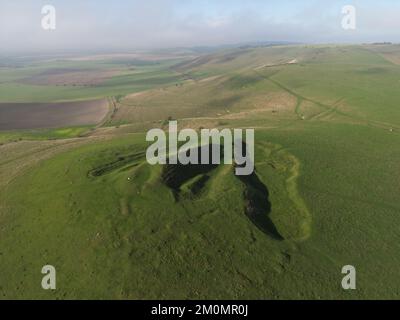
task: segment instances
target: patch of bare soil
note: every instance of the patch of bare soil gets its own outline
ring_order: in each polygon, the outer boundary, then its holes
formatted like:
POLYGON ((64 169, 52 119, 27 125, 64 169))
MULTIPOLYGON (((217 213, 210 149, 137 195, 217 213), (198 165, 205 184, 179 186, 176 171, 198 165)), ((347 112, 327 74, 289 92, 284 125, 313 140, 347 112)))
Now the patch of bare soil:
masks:
POLYGON ((109 108, 107 99, 84 101, 53 103, 0 103, 0 130, 20 130, 29 129, 52 128, 72 126, 87 125, 97 124, 107 115, 109 108))

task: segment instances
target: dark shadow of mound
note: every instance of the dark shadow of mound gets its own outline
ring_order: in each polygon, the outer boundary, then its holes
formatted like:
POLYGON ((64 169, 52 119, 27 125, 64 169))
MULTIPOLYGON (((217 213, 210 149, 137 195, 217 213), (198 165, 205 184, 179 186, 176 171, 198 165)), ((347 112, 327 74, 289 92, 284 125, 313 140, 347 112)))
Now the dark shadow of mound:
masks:
MULTIPOLYGON (((189 190, 191 195, 199 194, 209 179, 209 174, 219 166, 218 164, 212 164, 211 157, 214 149, 214 153, 219 147, 220 155, 220 163, 222 163, 223 153, 223 147, 219 145, 208 145, 197 148, 198 164, 190 164, 186 165, 180 164, 168 164, 164 165, 161 176, 162 182, 171 189, 176 201, 179 201, 182 190, 182 186, 185 185, 186 190, 189 190), (208 150, 208 164, 201 164, 201 155, 208 150)), ((269 216, 271 209, 271 204, 269 201, 269 192, 267 188, 254 171, 251 175, 245 176, 236 176, 244 185, 244 191, 243 196, 245 204, 245 213, 250 220, 259 230, 276 240, 283 240, 283 238, 279 233, 269 216)), ((244 143, 242 150, 245 156, 246 147, 244 143)), ((189 149, 186 155, 189 155, 189 149)))
MULTIPOLYGON (((220 158, 223 157, 223 150, 221 146, 217 145, 209 145, 205 146, 197 147, 197 159, 199 164, 189 164, 185 165, 178 162, 178 164, 166 164, 163 169, 161 177, 163 183, 173 190, 177 201, 179 198, 180 189, 182 185, 198 176, 202 176, 196 181, 195 181, 190 189, 194 195, 195 194, 199 193, 209 178, 207 174, 218 167, 218 164, 212 164, 211 157, 213 153, 213 150, 220 149, 220 158), (201 164, 201 156, 208 150, 208 164, 201 164)), ((189 149, 186 154, 188 155, 193 149, 189 149)))
POLYGON ((283 240, 283 237, 279 233, 269 216, 271 209, 271 204, 269 201, 269 192, 266 186, 262 183, 254 171, 251 175, 247 176, 238 176, 239 179, 244 183, 245 187, 244 196, 246 204, 245 212, 248 217, 257 228, 266 234, 277 240, 283 240))
MULTIPOLYGON (((245 185, 244 198, 246 204, 245 211, 246 214, 252 223, 260 230, 274 239, 278 240, 282 240, 284 239, 279 233, 273 222, 268 215, 271 213, 271 204, 269 200, 269 192, 267 187, 259 178, 256 173, 254 165, 253 166, 254 170, 251 175, 243 176, 237 176, 240 181, 245 185)), ((245 157, 248 152, 246 144, 242 140, 242 156, 245 157)), ((236 167, 243 167, 244 165, 235 164, 236 167)), ((247 158, 247 162, 253 161, 247 157, 247 158)))

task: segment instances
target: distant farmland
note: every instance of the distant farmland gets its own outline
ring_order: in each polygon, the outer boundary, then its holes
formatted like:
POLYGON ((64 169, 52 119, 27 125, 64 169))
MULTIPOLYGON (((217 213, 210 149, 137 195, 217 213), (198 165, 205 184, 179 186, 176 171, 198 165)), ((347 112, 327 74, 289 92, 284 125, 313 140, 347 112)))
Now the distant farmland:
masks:
POLYGON ((0 130, 19 130, 32 129, 53 128, 70 126, 89 125, 98 123, 105 117, 108 111, 108 102, 106 98, 99 100, 55 103, 0 103, 0 130))
POLYGON ((61 86, 59 85, 68 86, 90 86, 97 85, 101 84, 115 76, 119 75, 122 72, 116 69, 102 70, 96 70, 81 68, 53 68, 20 80, 20 83, 31 85, 52 85, 61 86))

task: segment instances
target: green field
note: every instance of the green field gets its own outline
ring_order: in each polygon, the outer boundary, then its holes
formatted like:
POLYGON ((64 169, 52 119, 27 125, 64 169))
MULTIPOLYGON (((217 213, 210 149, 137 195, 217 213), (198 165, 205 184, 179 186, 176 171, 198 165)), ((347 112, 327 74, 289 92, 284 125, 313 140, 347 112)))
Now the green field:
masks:
POLYGON ((196 57, 177 57, 150 63, 114 59, 81 61, 23 61, 21 67, 0 67, 0 102, 47 102, 81 100, 108 97, 115 102, 114 107, 99 126, 0 132, 0 298, 27 299, 383 299, 400 299, 400 258, 398 225, 400 221, 400 66, 394 63, 392 57, 400 55, 399 46, 277 46, 224 50, 196 57), (177 119, 180 128, 256 128, 255 174, 243 179, 235 176, 232 165, 197 167, 151 166, 145 160, 145 132, 154 127, 166 128, 170 119, 177 119), (121 73, 94 85, 59 86, 23 84, 20 80, 51 69, 114 69, 117 64, 121 73), (46 291, 41 288, 41 267, 47 264, 54 265, 57 271, 57 291, 46 291), (343 291, 341 270, 347 264, 357 268, 357 290, 343 291), (386 58, 389 47, 391 59, 386 58))
POLYGON ((25 62, 21 65, 15 66, 13 65, 0 68, 0 92, 1 102, 49 102, 62 101, 85 100, 121 95, 140 91, 159 86, 180 82, 183 78, 181 74, 168 68, 184 58, 167 59, 154 62, 150 62, 125 59, 121 60, 114 58, 103 60, 76 61, 65 58, 38 62, 25 62), (115 75, 95 85, 91 84, 81 85, 76 84, 72 81, 68 81, 68 70, 76 71, 81 69, 84 76, 85 72, 96 71, 116 71, 115 75), (31 79, 44 73, 60 69, 65 71, 67 80, 64 85, 62 82, 52 83, 50 79, 48 85, 23 82, 26 79, 31 79))

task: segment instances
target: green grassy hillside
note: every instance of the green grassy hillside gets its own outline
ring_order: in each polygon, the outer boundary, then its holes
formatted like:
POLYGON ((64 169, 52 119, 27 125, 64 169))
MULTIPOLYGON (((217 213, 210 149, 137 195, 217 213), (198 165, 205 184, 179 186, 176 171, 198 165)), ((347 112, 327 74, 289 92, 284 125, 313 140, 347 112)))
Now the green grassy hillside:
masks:
MULTIPOLYGON (((100 126, 78 138, 71 138, 70 131, 50 132, 61 140, 45 141, 45 135, 5 144, 0 146, 0 220, 1 298, 217 299, 396 299, 400 297, 398 230, 400 206, 400 108, 399 83, 400 67, 385 57, 388 49, 378 51, 367 46, 284 46, 278 47, 226 50, 168 66, 148 73, 145 81, 131 74, 110 79, 107 85, 119 87, 115 112, 100 126), (150 166, 145 159, 145 131, 155 127, 167 128, 167 119, 177 119, 180 128, 256 128, 255 174, 242 178, 235 176, 232 165, 204 166, 150 166), (57 290, 49 292, 41 289, 41 266, 51 264, 57 268, 57 290), (357 291, 346 291, 341 288, 342 268, 353 264, 357 270, 357 291), (179 83, 169 78, 172 73, 183 78, 179 83)), ((116 95, 115 90, 92 88, 105 96, 116 95)), ((80 92, 72 90, 62 98, 80 99, 80 92)), ((26 93, 25 99, 34 100, 39 96, 26 93)))

